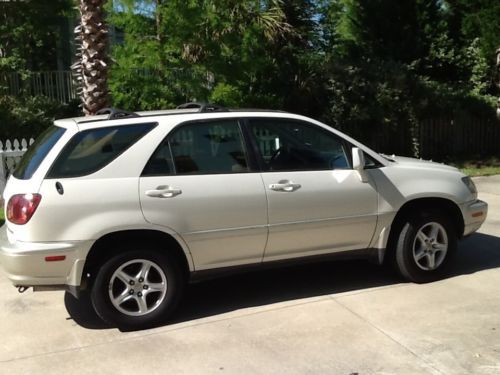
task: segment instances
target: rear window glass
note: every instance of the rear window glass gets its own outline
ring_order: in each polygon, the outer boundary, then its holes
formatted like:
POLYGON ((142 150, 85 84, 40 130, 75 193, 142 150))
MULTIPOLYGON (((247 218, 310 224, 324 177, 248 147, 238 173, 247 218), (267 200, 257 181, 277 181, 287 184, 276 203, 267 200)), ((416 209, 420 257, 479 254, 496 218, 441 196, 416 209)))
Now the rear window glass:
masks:
POLYGON ((77 177, 87 175, 97 171, 105 166, 115 159, 157 125, 155 123, 145 123, 147 124, 127 125, 86 130, 78 133, 71 139, 57 158, 48 174, 47 178, 56 178, 77 177))
POLYGON ((52 148, 65 132, 65 129, 60 127, 52 126, 43 132, 27 150, 14 172, 13 176, 18 179, 27 180, 31 178, 47 155, 52 148))

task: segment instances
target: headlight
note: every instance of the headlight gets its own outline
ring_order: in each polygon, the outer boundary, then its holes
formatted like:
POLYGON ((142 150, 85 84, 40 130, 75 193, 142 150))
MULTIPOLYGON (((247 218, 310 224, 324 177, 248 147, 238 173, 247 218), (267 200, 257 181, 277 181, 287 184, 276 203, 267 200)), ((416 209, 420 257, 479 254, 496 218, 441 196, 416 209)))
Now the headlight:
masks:
POLYGON ((471 178, 468 176, 462 178, 462 181, 467 187, 472 194, 477 194, 477 190, 475 185, 471 178))

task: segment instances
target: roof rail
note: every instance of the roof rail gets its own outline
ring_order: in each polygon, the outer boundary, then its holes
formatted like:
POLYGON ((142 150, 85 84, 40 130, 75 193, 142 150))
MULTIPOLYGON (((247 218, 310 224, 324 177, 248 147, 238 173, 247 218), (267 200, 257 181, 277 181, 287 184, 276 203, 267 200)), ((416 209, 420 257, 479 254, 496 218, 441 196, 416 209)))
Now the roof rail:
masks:
POLYGON ((97 111, 96 114, 97 115, 109 114, 108 119, 108 120, 124 118, 133 117, 141 117, 136 113, 114 108, 104 108, 97 111))
POLYGON ((216 104, 197 102, 189 102, 180 105, 175 108, 178 109, 194 109, 198 108, 200 113, 209 112, 226 112, 229 110, 228 109, 222 106, 216 104))

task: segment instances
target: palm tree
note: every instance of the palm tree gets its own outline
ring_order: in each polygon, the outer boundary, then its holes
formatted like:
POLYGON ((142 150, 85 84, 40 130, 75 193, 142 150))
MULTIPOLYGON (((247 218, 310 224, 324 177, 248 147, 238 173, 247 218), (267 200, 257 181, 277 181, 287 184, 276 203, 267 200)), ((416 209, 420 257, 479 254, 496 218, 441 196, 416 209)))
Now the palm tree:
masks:
MULTIPOLYGON (((497 82, 497 86, 499 90, 500 88, 500 46, 499 46, 496 51, 496 68, 497 82)), ((497 109, 496 111, 497 117, 500 121, 500 96, 497 100, 497 109)))
POLYGON ((83 111, 85 115, 90 115, 95 114, 98 110, 107 106, 108 100, 107 74, 108 72, 107 55, 108 33, 107 27, 104 20, 104 4, 107 0, 79 0, 78 8, 80 13, 80 23, 75 29, 76 38, 78 49, 77 55, 78 61, 71 66, 80 89, 79 93, 82 103, 83 111))

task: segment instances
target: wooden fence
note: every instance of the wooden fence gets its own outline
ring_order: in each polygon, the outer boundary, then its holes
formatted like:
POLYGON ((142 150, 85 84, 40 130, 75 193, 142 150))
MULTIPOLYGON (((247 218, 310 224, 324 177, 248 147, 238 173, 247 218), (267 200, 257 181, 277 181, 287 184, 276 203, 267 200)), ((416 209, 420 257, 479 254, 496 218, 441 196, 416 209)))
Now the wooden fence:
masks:
POLYGON ((451 118, 438 118, 423 120, 419 124, 413 136, 408 127, 394 127, 389 125, 370 129, 365 125, 342 130, 379 152, 390 154, 396 154, 408 156, 413 156, 416 142, 420 157, 441 160, 462 156, 500 155, 500 121, 493 117, 489 118, 475 118, 471 117, 451 118))
POLYGON ((420 127, 420 144, 422 156, 442 157, 456 155, 500 155, 500 121, 494 118, 469 118, 451 119, 442 118, 424 121, 420 127))

